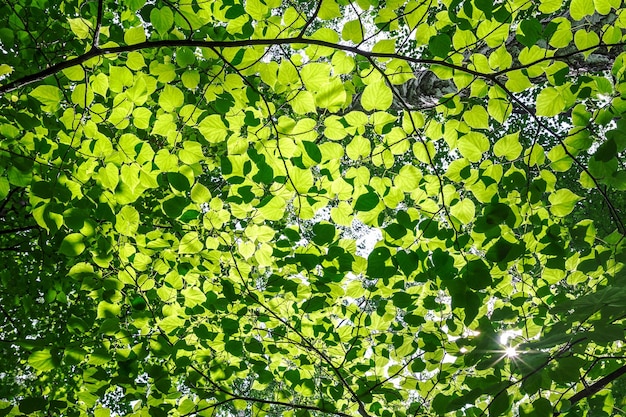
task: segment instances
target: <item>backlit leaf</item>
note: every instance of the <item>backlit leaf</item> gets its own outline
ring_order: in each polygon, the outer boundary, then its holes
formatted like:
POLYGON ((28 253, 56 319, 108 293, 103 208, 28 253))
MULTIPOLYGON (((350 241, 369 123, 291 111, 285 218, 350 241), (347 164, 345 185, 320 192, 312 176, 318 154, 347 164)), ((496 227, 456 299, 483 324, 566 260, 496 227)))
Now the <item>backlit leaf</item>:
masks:
POLYGON ((459 150, 463 156, 472 162, 479 162, 484 154, 489 148, 489 141, 485 135, 475 132, 471 132, 459 139, 458 146, 459 150))
POLYGON ((377 110, 387 110, 393 101, 393 95, 391 89, 387 86, 383 80, 379 80, 370 85, 366 86, 361 97, 361 103, 364 109, 368 111, 377 110))
POLYGON ((57 367, 59 363, 57 358, 53 355, 49 349, 32 352, 28 358, 28 363, 34 368, 39 371, 43 371, 44 372, 49 371, 57 367))
POLYGON ((80 255, 84 250, 86 246, 83 241, 84 237, 81 233, 73 233, 66 236, 61 243, 59 251, 63 254, 72 257, 80 255))
POLYGON ((552 87, 549 87, 542 90, 537 97, 537 115, 542 116, 546 116, 550 117, 558 114, 565 109, 565 100, 562 95, 557 89, 552 87))
POLYGON ((62 98, 62 92, 58 87, 49 85, 41 85, 32 90, 29 95, 33 97, 43 104, 43 109, 47 111, 54 112, 58 110, 60 102, 62 98))
POLYGON ((124 34, 124 42, 129 45, 140 43, 146 41, 145 29, 141 26, 137 26, 126 30, 124 34))
POLYGON ((170 8, 167 7, 163 8, 153 8, 150 13, 150 21, 157 31, 161 34, 165 34, 170 29, 174 22, 174 17, 173 13, 170 8))
POLYGON ((577 195, 568 189, 560 189, 550 194, 549 198, 550 204, 551 202, 550 210, 555 216, 562 217, 566 216, 571 213, 575 206, 577 202, 582 199, 577 195))
POLYGON ((522 146, 519 141, 519 132, 504 136, 496 142, 493 149, 494 153, 497 157, 504 157, 511 161, 517 159, 523 150, 522 146))

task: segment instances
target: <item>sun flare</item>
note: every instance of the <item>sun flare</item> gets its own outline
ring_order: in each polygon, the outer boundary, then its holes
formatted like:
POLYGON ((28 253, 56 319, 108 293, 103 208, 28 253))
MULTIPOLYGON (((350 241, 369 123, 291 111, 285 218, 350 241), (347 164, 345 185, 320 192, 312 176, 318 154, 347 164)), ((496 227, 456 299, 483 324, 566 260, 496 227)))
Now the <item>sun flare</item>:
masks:
POLYGON ((517 352, 515 348, 516 347, 507 347, 505 350, 505 355, 510 358, 515 357, 519 354, 517 352))

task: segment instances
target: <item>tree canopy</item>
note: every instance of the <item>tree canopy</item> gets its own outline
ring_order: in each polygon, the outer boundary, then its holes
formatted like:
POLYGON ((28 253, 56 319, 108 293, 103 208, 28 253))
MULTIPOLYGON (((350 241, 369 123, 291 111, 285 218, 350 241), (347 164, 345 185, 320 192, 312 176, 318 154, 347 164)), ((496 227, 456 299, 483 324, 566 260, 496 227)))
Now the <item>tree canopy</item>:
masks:
POLYGON ((626 11, 620 0, 318 0, 3 0, 0 9, 0 416, 279 416, 607 416, 624 413, 626 274, 625 270, 626 150, 626 11))

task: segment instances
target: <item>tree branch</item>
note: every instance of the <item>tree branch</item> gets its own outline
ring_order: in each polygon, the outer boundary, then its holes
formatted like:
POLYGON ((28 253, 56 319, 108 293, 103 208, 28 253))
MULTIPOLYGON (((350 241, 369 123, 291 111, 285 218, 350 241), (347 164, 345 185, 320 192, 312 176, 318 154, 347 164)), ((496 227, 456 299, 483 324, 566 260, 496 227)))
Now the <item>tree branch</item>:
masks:
POLYGON ((306 31, 313 22, 317 16, 321 8, 322 2, 324 1, 320 0, 316 3, 316 7, 312 15, 307 21, 301 30, 298 36, 298 38, 302 38, 304 36, 306 31))
MULTIPOLYGON (((607 385, 626 373, 626 365, 623 366, 612 372, 581 391, 578 392, 568 399, 572 405, 583 399, 591 396, 595 394, 601 390, 607 385)), ((553 414, 556 416, 560 414, 558 411, 553 414)))
MULTIPOLYGON (((488 74, 442 60, 417 58, 394 53, 373 52, 356 47, 334 43, 322 40, 298 37, 288 37, 290 38, 237 40, 229 41, 205 41, 185 39, 181 40, 170 40, 148 41, 130 45, 102 48, 95 47, 79 56, 51 66, 34 74, 28 75, 8 83, 0 87, 0 94, 10 92, 27 85, 44 79, 66 69, 82 64, 90 59, 109 54, 118 54, 152 48, 170 47, 174 48, 186 46, 205 48, 237 48, 255 46, 264 46, 298 44, 319 45, 359 55, 368 58, 394 58, 417 64, 436 65, 464 72, 493 82, 497 73, 488 74)), ((548 58, 543 58, 515 69, 527 68, 547 59, 557 60, 563 57, 555 56, 548 58)), ((580 53, 598 48, 597 46, 582 49, 577 52, 580 53)), ((600 46, 624 46, 626 42, 600 46)))
POLYGON ((98 48, 100 34, 102 23, 103 18, 104 0, 98 0, 98 8, 96 25, 95 27, 93 41, 92 45, 93 49, 98 48))

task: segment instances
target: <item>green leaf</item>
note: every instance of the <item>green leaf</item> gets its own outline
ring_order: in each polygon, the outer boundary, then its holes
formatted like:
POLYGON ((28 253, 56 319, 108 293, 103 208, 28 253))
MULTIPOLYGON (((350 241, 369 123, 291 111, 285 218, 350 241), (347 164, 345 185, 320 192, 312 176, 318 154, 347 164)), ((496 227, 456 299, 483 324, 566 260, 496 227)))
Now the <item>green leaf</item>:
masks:
MULTIPOLYGON (((393 181, 395 186, 399 189, 404 192, 411 192, 415 190, 418 186, 422 178, 422 173, 419 169, 412 165, 404 165, 400 170, 398 174, 394 177, 393 181)), ((369 154, 369 145, 367 149, 367 154, 369 154)))
POLYGON ((432 407, 435 412, 439 415, 443 415, 448 411, 448 407, 451 398, 441 393, 438 393, 434 398, 432 402, 432 407))
POLYGON ((489 128, 489 117, 487 112, 484 107, 480 106, 473 106, 472 109, 463 113, 463 119, 470 127, 478 129, 485 129, 489 128))
POLYGON ((559 189, 549 195, 548 199, 551 204, 550 208, 550 212, 556 216, 560 217, 564 217, 570 214, 573 210, 575 206, 578 201, 583 199, 568 189, 559 189))
POLYGON ((570 7, 570 14, 572 18, 576 21, 581 20, 587 16, 590 16, 594 14, 595 10, 593 1, 577 0, 572 0, 570 7))
POLYGON ((389 225, 384 229, 387 234, 394 239, 398 239, 406 235, 407 233, 407 229, 403 226, 399 224, 395 223, 393 223, 389 225))
MULTIPOLYGON (((598 35, 594 32, 589 32, 583 29, 576 31, 574 38, 574 42, 576 46, 580 50, 587 49, 599 45, 600 39, 598 35)), ((585 52, 586 55, 590 52, 585 52)))
POLYGON ((59 252, 67 256, 74 257, 80 255, 84 250, 86 246, 83 241, 84 236, 79 233, 73 233, 66 236, 63 240, 60 247, 59 252))
POLYGON ((486 136, 484 134, 476 132, 471 132, 460 138, 457 146, 461 154, 471 162, 479 162, 482 158, 484 153, 488 151, 490 143, 486 136))
POLYGON ((180 173, 176 172, 170 172, 166 174, 169 183, 174 189, 182 192, 189 191, 191 187, 189 180, 186 176, 180 173))
POLYGON ((380 278, 388 276, 386 270, 386 262, 391 256, 389 249, 385 247, 375 248, 369 255, 368 258, 367 275, 373 278, 380 278))
POLYGON ((319 18, 323 20, 328 20, 342 16, 340 11, 339 6, 335 0, 322 0, 320 8, 318 14, 319 18))
POLYGON ((10 188, 9 182, 7 178, 3 177, 0 177, 0 199, 4 199, 9 194, 10 188))
POLYGON ((198 232, 189 232, 184 235, 180 241, 179 248, 179 254, 192 254, 199 253, 203 248, 203 244, 199 237, 198 232))
POLYGON ((563 4, 563 0, 544 0, 539 7, 539 10, 543 13, 548 14, 553 13, 561 8, 563 4))
POLYGON ((452 41, 449 35, 445 33, 441 33, 430 38, 428 45, 428 47, 432 54, 437 57, 444 58, 448 55, 451 49, 452 41))
POLYGON ((126 30, 124 33, 124 42, 129 45, 132 45, 144 42, 146 41, 146 37, 145 30, 142 26, 137 26, 126 30))
POLYGON ((187 207, 188 203, 187 198, 176 196, 163 201, 162 206, 164 212, 168 217, 172 218, 176 218, 180 216, 185 208, 187 207))
POLYGON ((67 20, 73 33, 80 39, 85 39, 89 38, 92 34, 93 28, 91 22, 83 18, 71 18, 67 20))
POLYGON ((196 305, 204 303, 207 299, 205 294, 197 287, 189 287, 182 290, 181 293, 184 298, 184 302, 185 306, 190 307, 195 307, 196 305))
POLYGON ((6 64, 0 64, 0 77, 5 76, 3 75, 11 74, 14 70, 12 67, 6 64))
POLYGON ((494 11, 494 5, 492 0, 476 0, 475 2, 476 8, 484 12, 486 17, 491 20, 493 9, 494 11))
POLYGON ((523 250, 523 246, 521 245, 515 244, 501 238, 493 245, 489 249, 485 255, 486 259, 492 262, 507 262, 511 261, 515 259, 522 254, 523 250))
POLYGON ((31 192, 35 195, 41 198, 48 199, 52 197, 54 193, 54 184, 47 182, 43 181, 39 181, 31 184, 31 192))
POLYGON ((505 157, 507 160, 512 161, 518 158, 521 153, 523 149, 521 144, 519 141, 519 132, 517 132, 512 134, 504 136, 496 142, 493 149, 494 153, 497 157, 505 157))
POLYGON ((316 106, 335 111, 345 104, 347 94, 341 81, 337 78, 333 78, 332 80, 324 83, 317 92, 315 96, 315 100, 316 106))
POLYGON ((312 298, 305 301, 302 307, 302 310, 306 313, 311 313, 317 311, 318 311, 326 306, 326 298, 323 296, 316 296, 312 298))
POLYGON ((139 214, 135 208, 131 206, 124 206, 119 212, 116 216, 115 229, 121 234, 127 236, 132 236, 137 230, 139 226, 140 219, 139 214))
POLYGON ((375 208, 378 204, 380 200, 378 196, 375 192, 368 192, 358 197, 356 201, 354 206, 354 210, 359 211, 369 211, 375 208))
POLYGON ((536 18, 532 18, 522 21, 520 25, 521 33, 522 34, 518 33, 516 37, 524 46, 530 47, 534 45, 542 36, 543 28, 540 22, 536 18))
POLYGON ((173 13, 170 8, 153 8, 150 13, 150 21, 157 31, 162 35, 167 33, 170 29, 174 23, 174 17, 173 13))
POLYGON ((401 308, 405 308, 410 306, 413 302, 413 297, 409 294, 402 292, 397 292, 392 296, 393 303, 396 307, 401 308))
POLYGON ((557 115, 565 109, 565 100, 561 93, 555 87, 547 87, 541 91, 537 97, 536 112, 538 116, 552 117, 557 115))
POLYGON ((49 349, 44 349, 42 350, 36 351, 30 354, 28 358, 28 364, 34 368, 39 371, 46 372, 50 371, 55 368, 59 365, 59 361, 57 356, 52 353, 49 349))
POLYGON ((145 310, 147 306, 147 304, 144 298, 143 297, 138 295, 133 298, 131 302, 131 307, 132 305, 133 309, 141 311, 141 310, 145 310))
POLYGON ((227 12, 226 10, 225 17, 228 19, 235 19, 245 14, 246 12, 244 8, 241 4, 237 4, 228 8, 227 12))
POLYGON ((49 85, 40 85, 31 91, 29 95, 33 97, 43 104, 43 110, 49 112, 56 112, 59 108, 60 103, 63 96, 62 92, 58 87, 49 85))
POLYGON ((159 104, 165 111, 170 112, 174 111, 177 108, 182 106, 184 102, 184 96, 180 89, 176 87, 170 85, 166 85, 163 90, 159 96, 159 104))
POLYGON ((464 224, 469 224, 475 217, 475 205, 473 201, 469 199, 465 199, 450 207, 450 214, 454 216, 464 224))
POLYGON ((396 255, 396 260, 399 266, 402 271, 407 277, 414 272, 418 271, 419 262, 419 258, 416 252, 412 252, 398 251, 396 255))
POLYGON ((199 71, 186 71, 181 75, 181 80, 184 86, 189 89, 192 90, 196 89, 200 82, 200 76, 198 72, 199 71))
POLYGON ((140 107, 134 109, 132 114, 133 118, 132 117, 133 125, 139 129, 148 129, 152 116, 152 112, 146 108, 140 107))
POLYGON ((511 407, 510 402, 510 397, 506 390, 495 396, 489 405, 488 409, 489 411, 489 416, 493 417, 505 415, 510 408, 511 407))
POLYGON ((322 155, 320 151, 318 146, 315 143, 307 141, 303 141, 303 145, 307 154, 311 159, 317 163, 320 163, 322 160, 322 155))
POLYGON ((284 217, 285 213, 286 202, 282 198, 278 197, 271 197, 263 199, 258 207, 261 215, 267 220, 271 220, 276 221, 280 220, 284 217))
POLYGON ((480 260, 473 260, 475 261, 470 261, 464 269, 464 273, 463 276, 466 282, 468 287, 477 290, 485 289, 492 283, 491 272, 490 270, 484 262, 480 260))
POLYGON ((24 397, 20 402, 19 406, 19 410, 23 413, 27 415, 32 415, 35 411, 43 410, 47 407, 49 403, 45 398, 41 397, 32 397, 24 397))
POLYGON ((324 245, 329 243, 333 241, 335 236, 335 231, 336 233, 335 227, 331 224, 317 224, 313 226, 313 231, 314 235, 312 239, 315 244, 320 245, 324 245))
POLYGON ((200 183, 196 183, 191 190, 191 198, 193 202, 200 204, 204 203, 208 203, 212 198, 212 196, 209 189, 200 183))
POLYGON ((263 344, 257 340, 253 338, 248 341, 250 342, 245 343, 245 348, 248 352, 253 353, 259 353, 259 354, 263 353, 264 349, 263 348, 263 344))
POLYGON ((364 37, 364 30, 359 19, 356 20, 352 20, 345 23, 342 30, 342 38, 345 40, 350 41, 356 44, 361 43, 364 37))
POLYGON ((366 111, 379 110, 387 110, 391 105, 393 101, 393 95, 391 90, 382 79, 365 87, 361 97, 361 104, 366 111))
MULTIPOLYGON (((488 111, 489 115, 500 123, 504 123, 511 113, 512 111, 512 104, 508 100, 501 98, 491 98, 488 103, 488 111)), ((523 81, 524 84, 527 80, 523 81)))

